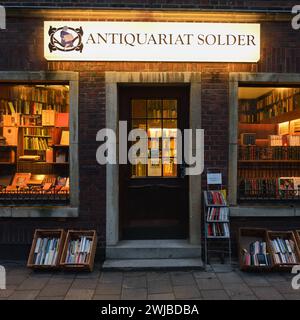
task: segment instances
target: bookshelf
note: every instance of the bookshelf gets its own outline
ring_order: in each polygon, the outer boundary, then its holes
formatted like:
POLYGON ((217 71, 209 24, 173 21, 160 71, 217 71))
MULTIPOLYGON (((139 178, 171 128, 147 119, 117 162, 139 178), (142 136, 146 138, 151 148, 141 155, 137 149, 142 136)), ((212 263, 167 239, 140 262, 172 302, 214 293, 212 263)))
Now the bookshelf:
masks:
POLYGON ((27 264, 27 267, 34 269, 58 269, 66 235, 64 230, 60 229, 55 229, 51 230, 47 229, 37 229, 35 231, 33 240, 27 264))
POLYGON ((228 253, 229 257, 229 263, 231 266, 231 247, 230 228, 229 211, 229 207, 225 198, 223 194, 220 190, 208 190, 203 192, 204 196, 204 205, 205 221, 204 225, 205 231, 205 264, 208 265, 208 257, 210 252, 217 252, 222 254, 226 253, 225 250, 217 249, 210 249, 210 242, 218 243, 218 241, 227 242, 228 253))
POLYGON ((93 270, 97 244, 97 236, 95 230, 68 230, 67 234, 62 255, 61 254, 60 266, 65 269, 72 270, 84 270, 92 272, 93 270))
POLYGON ((295 265, 300 264, 300 253, 295 236, 293 231, 267 231, 267 237, 271 251, 275 268, 280 270, 283 269, 289 269, 295 265))
MULTIPOLYGON (((58 192, 58 182, 61 177, 69 178, 69 134, 69 112, 70 108, 69 103, 69 87, 65 85, 48 85, 38 84, 34 85, 2 84, 0 94, 0 151, 4 150, 6 152, 0 152, 0 178, 7 175, 8 170, 12 180, 4 179, 0 193, 0 200, 8 204, 19 204, 26 199, 31 202, 34 200, 38 203, 45 203, 46 198, 50 203, 65 204, 69 199, 69 192, 66 188, 62 192, 58 192), (18 192, 15 191, 11 184, 15 176, 22 173, 27 173, 45 175, 55 175, 57 180, 53 182, 51 188, 42 189, 36 186, 28 188, 27 185, 18 186, 18 192), (63 137, 64 135, 64 142, 65 146, 59 146, 63 137), (56 195, 64 193, 63 201, 61 201, 61 196, 56 195), (60 156, 56 155, 60 152, 60 156)), ((44 186, 46 182, 40 184, 44 186)))
POLYGON ((238 199, 239 203, 258 202, 295 202, 300 201, 300 98, 300 88, 266 88, 267 92, 257 97, 256 87, 243 88, 247 91, 247 99, 239 99, 238 154, 238 199))
POLYGON ((240 228, 238 235, 238 243, 239 263, 241 271, 271 271, 273 267, 273 260, 267 236, 267 230, 262 228, 240 228), (266 262, 262 261, 260 262, 257 258, 257 253, 265 255, 262 257, 266 262))

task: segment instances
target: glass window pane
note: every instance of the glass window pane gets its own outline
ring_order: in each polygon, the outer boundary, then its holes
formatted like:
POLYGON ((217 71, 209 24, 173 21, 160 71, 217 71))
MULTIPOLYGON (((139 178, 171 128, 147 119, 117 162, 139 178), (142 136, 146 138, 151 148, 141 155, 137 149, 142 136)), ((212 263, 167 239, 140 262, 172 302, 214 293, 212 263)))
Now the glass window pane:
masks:
POLYGON ((162 156, 165 157, 176 157, 177 155, 177 146, 176 139, 172 138, 164 138, 166 139, 162 139, 162 156))
POLYGON ((160 143, 160 138, 152 138, 148 140, 149 153, 149 157, 153 158, 157 158, 161 156, 161 151, 160 153, 161 148, 160 143))
POLYGON ((162 101, 160 100, 147 100, 148 115, 147 113, 148 118, 161 118, 162 114, 162 101))
POLYGON ((134 99, 133 101, 132 99, 132 118, 146 118, 146 100, 138 100, 134 99))
POLYGON ((132 120, 132 129, 142 129, 146 131, 147 128, 146 121, 145 119, 140 119, 136 120, 132 120))
POLYGON ((162 166, 161 159, 157 158, 155 159, 149 159, 148 162, 148 176, 153 176, 151 177, 157 176, 161 176, 162 174, 162 166))
POLYGON ((147 173, 146 174, 147 168, 146 164, 144 164, 140 161, 136 160, 136 162, 135 160, 131 166, 132 170, 132 177, 146 177, 147 173))
POLYGON ((161 120, 149 120, 148 123, 148 137, 151 138, 158 138, 162 136, 162 125, 161 120))
POLYGON ((168 159, 163 159, 163 173, 164 177, 176 177, 177 175, 177 166, 174 162, 174 159, 172 158, 168 159))
POLYGON ((164 100, 163 101, 163 118, 177 118, 177 100, 166 99, 164 100))

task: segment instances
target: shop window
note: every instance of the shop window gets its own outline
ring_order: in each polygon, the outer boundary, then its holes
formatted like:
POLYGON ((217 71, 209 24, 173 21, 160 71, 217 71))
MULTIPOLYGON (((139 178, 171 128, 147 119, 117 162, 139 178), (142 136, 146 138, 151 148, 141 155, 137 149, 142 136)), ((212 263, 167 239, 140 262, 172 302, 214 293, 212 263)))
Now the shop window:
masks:
POLYGON ((18 205, 51 204, 68 204, 70 180, 69 167, 69 118, 70 102, 68 85, 51 85, 45 84, 31 85, 0 84, 0 91, 0 205, 14 204, 18 205))
POLYGON ((176 140, 178 123, 177 114, 177 100, 171 99, 150 100, 146 99, 138 100, 134 99, 131 103, 131 128, 136 129, 142 129, 147 132, 148 140, 148 152, 144 155, 140 155, 140 157, 145 157, 147 160, 142 162, 137 160, 135 164, 132 165, 132 178, 145 177, 177 177, 176 153, 177 145, 176 140))
POLYGON ((238 197, 240 202, 257 201, 278 201, 287 202, 300 200, 300 88, 284 87, 239 87, 239 91, 238 160, 238 197))

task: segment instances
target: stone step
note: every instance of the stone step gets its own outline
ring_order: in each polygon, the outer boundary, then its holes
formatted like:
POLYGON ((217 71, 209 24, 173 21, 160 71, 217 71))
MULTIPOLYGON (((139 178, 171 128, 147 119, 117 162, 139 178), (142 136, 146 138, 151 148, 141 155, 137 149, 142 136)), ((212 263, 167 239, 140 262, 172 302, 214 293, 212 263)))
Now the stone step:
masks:
POLYGON ((111 271, 124 270, 128 271, 131 270, 174 270, 180 270, 184 269, 186 270, 191 269, 196 270, 200 270, 204 269, 203 261, 199 258, 200 259, 109 259, 104 262, 102 266, 103 270, 111 271))
POLYGON ((176 259, 197 258, 201 258, 201 245, 193 245, 189 244, 187 240, 125 240, 120 242, 114 246, 107 246, 106 251, 106 258, 109 259, 176 259))

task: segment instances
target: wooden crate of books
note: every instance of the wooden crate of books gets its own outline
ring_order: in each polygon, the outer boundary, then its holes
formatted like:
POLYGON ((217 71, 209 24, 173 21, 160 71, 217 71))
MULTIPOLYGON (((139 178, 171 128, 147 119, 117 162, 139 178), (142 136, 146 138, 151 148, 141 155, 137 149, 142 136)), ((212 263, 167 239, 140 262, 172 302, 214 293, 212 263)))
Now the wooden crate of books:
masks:
POLYGON ((238 248, 239 246, 239 259, 240 269, 243 271, 270 271, 273 266, 273 260, 267 236, 267 230, 262 228, 240 228, 239 231, 238 248))
POLYGON ((278 269, 291 268, 292 266, 300 264, 300 254, 296 239, 293 231, 267 231, 268 242, 272 252, 273 257, 274 267, 278 269))
POLYGON ((60 265, 66 269, 71 269, 92 271, 94 266, 94 262, 97 244, 97 235, 95 230, 69 230, 67 234, 65 243, 63 251, 61 258, 60 265))
POLYGON ((27 264, 28 268, 39 269, 54 269, 59 268, 60 259, 62 254, 65 239, 66 235, 65 231, 61 229, 47 230, 49 229, 37 229, 35 231, 33 240, 27 264))

